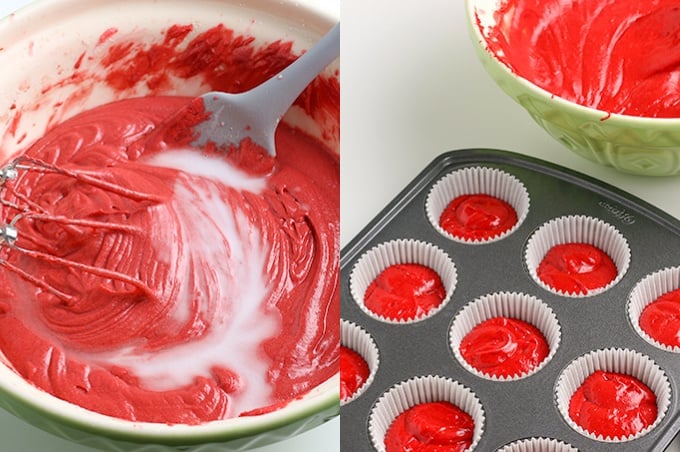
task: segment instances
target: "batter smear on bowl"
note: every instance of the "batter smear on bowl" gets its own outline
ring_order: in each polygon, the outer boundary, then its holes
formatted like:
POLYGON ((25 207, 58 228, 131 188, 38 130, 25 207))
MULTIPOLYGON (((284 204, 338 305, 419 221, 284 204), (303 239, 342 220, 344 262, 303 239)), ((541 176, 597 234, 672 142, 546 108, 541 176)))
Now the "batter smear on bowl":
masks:
POLYGON ((448 402, 429 402, 416 405, 403 412, 392 422, 385 435, 385 442, 386 452, 391 452, 439 450, 453 452, 462 452, 468 450, 473 440, 474 422, 471 416, 456 406, 448 402))
MULTIPOLYGON (((339 346, 339 156, 315 138, 282 122, 277 132, 277 157, 271 159, 254 146, 225 149, 186 147, 190 137, 177 135, 140 146, 138 139, 192 99, 187 97, 153 96, 126 99, 94 108, 55 126, 25 152, 27 156, 150 195, 143 199, 116 194, 63 174, 31 170, 22 172, 3 195, 2 218, 11 218, 24 208, 52 215, 126 226, 106 228, 27 219, 19 220, 17 246, 130 276, 137 284, 80 271, 75 267, 28 255, 6 246, 0 250, 0 259, 45 281, 38 285, 10 271, 0 271, 0 347, 12 369, 41 389, 93 411, 129 420, 189 424, 272 411, 303 395, 338 372, 339 346)), ((251 41, 219 26, 184 43, 192 27, 171 27, 162 43, 150 48, 118 44, 110 52, 127 49, 119 66, 111 60, 106 82, 122 92, 140 81, 153 89, 169 82, 169 75, 200 78, 213 89, 239 91, 261 83, 294 59, 290 44, 278 42, 258 50, 251 41), (231 64, 211 65, 211 58, 219 58, 231 64), (231 78, 234 70, 241 73, 238 82, 231 78)), ((316 95, 311 101, 307 92, 297 102, 313 116, 335 109, 339 92, 336 78, 313 82, 316 95)))
POLYGON ((475 326, 462 340, 460 346, 461 355, 475 369, 486 374, 497 377, 512 377, 524 374, 532 370, 542 363, 549 354, 549 347, 543 335, 539 329, 528 323, 517 319, 502 317, 494 317, 475 326))
POLYGON ((442 213, 439 222, 441 227, 446 231, 456 237, 468 240, 486 240, 496 237, 512 228, 518 221, 517 215, 513 207, 508 203, 496 197, 484 194, 470 194, 456 197, 445 209, 442 213))
POLYGON ((605 287, 617 277, 618 273, 616 266, 611 258, 599 248, 586 243, 567 243, 552 247, 543 258, 537 269, 537 275, 545 284, 556 290, 567 293, 584 295, 593 290, 605 287))
POLYGON ((419 264, 396 264, 390 266, 381 272, 367 288, 364 297, 365 306, 371 311, 385 318, 395 320, 409 320, 421 317, 438 307, 446 297, 446 290, 440 277, 432 268, 419 264))
POLYGON ((574 422, 590 433, 611 438, 623 438, 638 433, 654 423, 657 417, 656 395, 643 383, 635 377, 618 373, 598 370, 589 376, 573 395, 569 404, 569 415, 574 422))
POLYGON ((647 117, 676 118, 680 116, 680 95, 676 89, 680 57, 680 9, 676 0, 658 0, 641 2, 634 0, 608 0, 595 2, 586 0, 503 0, 494 14, 494 25, 481 31, 491 52, 514 72, 551 93, 581 105, 599 109, 611 113, 647 117))

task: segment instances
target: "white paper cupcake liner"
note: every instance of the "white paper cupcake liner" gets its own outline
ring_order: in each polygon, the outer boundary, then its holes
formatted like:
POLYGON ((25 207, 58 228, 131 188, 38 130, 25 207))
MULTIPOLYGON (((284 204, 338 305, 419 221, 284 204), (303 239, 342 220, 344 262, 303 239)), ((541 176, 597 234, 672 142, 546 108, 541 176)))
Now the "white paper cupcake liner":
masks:
POLYGON ((539 372, 550 361, 557 351, 561 337, 560 325, 556 316, 549 306, 534 296, 511 292, 499 292, 483 296, 469 303, 458 313, 451 325, 449 333, 449 340, 451 349, 459 363, 468 371, 483 378, 496 381, 505 381, 522 379, 539 372), (490 375, 471 366, 463 357, 460 351, 460 344, 464 337, 478 324, 495 317, 505 317, 521 320, 532 325, 541 331, 549 347, 549 354, 538 366, 527 372, 507 377, 490 375))
POLYGON ((368 332, 352 322, 345 320, 341 320, 341 345, 342 345, 358 353, 366 362, 370 372, 368 378, 360 388, 350 397, 341 401, 341 406, 348 404, 359 397, 372 384, 379 366, 379 351, 375 342, 368 332))
POLYGON ((593 217, 577 215, 556 218, 546 223, 534 232, 528 241, 525 251, 525 263, 532 278, 535 282, 546 290, 559 295, 578 298, 593 296, 604 292, 619 282, 627 271, 630 264, 631 255, 627 240, 617 229, 601 220, 593 217), (600 249, 612 259, 617 269, 617 277, 604 287, 592 290, 584 294, 565 292, 556 289, 542 282, 537 274, 537 268, 548 251, 554 246, 569 243, 587 243, 600 249))
POLYGON ((433 316, 441 310, 449 301, 455 289, 457 281, 457 273, 456 266, 446 253, 439 248, 429 243, 421 241, 408 239, 399 239, 380 244, 364 253, 355 265, 349 277, 350 291, 354 300, 367 315, 384 322, 398 324, 408 324, 417 322, 433 316), (374 279, 384 270, 392 265, 406 263, 420 264, 428 267, 435 271, 440 277, 446 292, 445 296, 441 304, 427 313, 411 319, 393 319, 382 316, 372 311, 365 306, 364 299, 365 292, 374 279))
POLYGON ((564 370, 556 382, 555 397, 558 410, 569 426, 584 436, 597 441, 613 443, 629 441, 643 436, 654 429, 664 418, 668 410, 671 399, 671 388, 669 380, 664 371, 648 357, 638 352, 628 349, 611 348, 594 351, 580 357, 570 363, 564 370), (591 374, 598 370, 619 373, 635 377, 646 385, 655 393, 657 402, 657 418, 653 424, 634 435, 613 438, 591 433, 575 423, 568 414, 570 399, 575 392, 591 374))
POLYGON ((578 452, 578 449, 564 442, 555 439, 547 438, 529 438, 527 439, 519 440, 505 446, 498 450, 498 452, 578 452))
POLYGON ((426 202, 426 214, 433 227, 442 235, 454 241, 470 244, 485 244, 503 239, 519 228, 528 215, 530 203, 530 197, 524 185, 516 177, 498 169, 483 167, 471 167, 458 170, 447 175, 438 181, 432 188, 428 195, 426 202), (455 236, 443 229, 439 224, 441 215, 450 202, 459 196, 466 194, 486 194, 502 200, 510 204, 514 209, 517 215, 517 223, 510 229, 494 237, 482 240, 477 239, 471 240, 455 236))
POLYGON ((628 312, 629 318, 634 329, 643 339, 654 346, 667 351, 675 353, 680 353, 680 347, 667 345, 660 342, 653 338, 640 327, 639 319, 644 309, 659 297, 667 293, 680 288, 680 267, 670 267, 649 275, 638 282, 631 292, 628 304, 628 312))
POLYGON ((479 400, 471 390, 450 378, 430 375, 422 377, 416 377, 398 384, 385 393, 378 401, 371 412, 369 419, 369 433, 371 441, 375 449, 380 452, 385 452, 384 439, 388 429, 397 416, 413 406, 423 403, 445 401, 453 404, 470 415, 474 422, 473 442, 467 451, 474 450, 483 434, 485 418, 484 410, 479 400))

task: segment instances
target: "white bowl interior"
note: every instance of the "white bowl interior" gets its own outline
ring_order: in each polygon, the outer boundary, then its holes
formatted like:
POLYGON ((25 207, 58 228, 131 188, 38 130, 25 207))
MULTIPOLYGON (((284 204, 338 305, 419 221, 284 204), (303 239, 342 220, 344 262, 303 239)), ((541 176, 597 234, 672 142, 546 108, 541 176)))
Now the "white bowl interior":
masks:
POLYGON ((467 0, 468 13, 472 18, 476 18, 476 22, 478 26, 476 29, 479 34, 479 26, 481 30, 485 30, 489 27, 495 25, 496 22, 494 16, 494 12, 498 6, 500 0, 467 0))
MULTIPOLYGON (((233 0, 201 0, 190 2, 179 0, 165 0, 161 8, 154 0, 142 0, 126 3, 109 0, 59 0, 38 2, 5 19, 0 30, 0 40, 3 44, 0 60, 4 67, 20 68, 0 74, 0 123, 5 125, 2 136, 0 161, 4 161, 44 134, 49 125, 66 119, 81 111, 115 100, 120 94, 93 78, 106 72, 100 62, 115 39, 133 39, 141 43, 157 41, 164 29, 173 24, 192 24, 196 27, 192 35, 221 23, 239 33, 256 36, 256 43, 280 39, 294 41, 293 52, 298 53, 309 48, 335 21, 332 8, 322 8, 324 2, 255 0, 246 3, 233 0), (113 28, 119 30, 109 41, 96 45, 102 33, 113 28), (87 71, 92 77, 74 82, 68 80, 73 73, 87 71), (87 54, 77 71, 73 68, 83 53, 87 54)), ((285 120, 324 140, 333 149, 339 151, 339 135, 330 140, 322 135, 319 128, 305 118, 303 113, 292 109, 285 120)), ((176 81, 164 94, 197 95, 206 91, 206 87, 196 78, 176 81)), ((142 96, 150 92, 143 82, 126 92, 126 97, 142 96)), ((330 74, 338 68, 337 62, 326 70, 330 74)))

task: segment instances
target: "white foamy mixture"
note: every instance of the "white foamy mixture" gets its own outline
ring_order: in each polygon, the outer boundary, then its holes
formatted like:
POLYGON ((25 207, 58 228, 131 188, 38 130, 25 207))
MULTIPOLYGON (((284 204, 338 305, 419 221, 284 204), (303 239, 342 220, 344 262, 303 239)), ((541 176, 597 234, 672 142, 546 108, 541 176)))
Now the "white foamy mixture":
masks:
MULTIPOLYGON (((143 386, 153 390, 172 390, 191 383, 198 376, 211 377, 211 369, 222 368, 236 373, 246 389, 230 396, 230 416, 271 404, 271 389, 266 379, 269 362, 260 351, 261 342, 275 334, 280 327, 277 314, 268 310, 266 305, 269 283, 266 273, 267 246, 262 240, 260 231, 250 223, 245 213, 223 201, 216 183, 192 184, 189 177, 180 177, 175 189, 175 196, 168 210, 172 212, 182 247, 178 254, 176 268, 187 269, 187 273, 176 277, 189 283, 179 285, 183 290, 175 295, 177 299, 170 314, 179 326, 189 322, 193 303, 199 303, 199 316, 209 327, 196 339, 151 352, 132 347, 88 356, 88 360, 127 368, 141 379, 143 386), (198 288, 201 293, 193 293, 190 288, 198 288)), ((244 174, 224 161, 199 155, 195 150, 166 152, 156 156, 149 162, 156 166, 174 168, 225 184, 238 190, 258 193, 264 188, 266 180, 244 174)), ((168 256, 173 252, 159 248, 158 256, 168 256)), ((159 239, 158 247, 165 244, 159 239)), ((158 221, 168 221, 165 216, 158 221)))
POLYGON ((266 187, 266 179, 263 177, 256 177, 249 175, 234 167, 224 160, 219 158, 209 157, 202 155, 194 150, 189 149, 185 150, 178 150, 164 151, 144 161, 151 165, 160 167, 176 169, 191 174, 219 181, 235 189, 259 193, 266 187))

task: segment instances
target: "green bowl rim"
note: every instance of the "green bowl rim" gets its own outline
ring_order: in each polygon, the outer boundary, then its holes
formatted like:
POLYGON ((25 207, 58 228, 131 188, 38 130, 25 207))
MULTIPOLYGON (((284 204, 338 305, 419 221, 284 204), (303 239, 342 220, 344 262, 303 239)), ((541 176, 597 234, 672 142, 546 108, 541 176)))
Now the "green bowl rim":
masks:
MULTIPOLYGON (((4 385, 0 385, 0 393, 6 398, 10 398, 24 407, 28 407, 33 413, 82 432, 105 437, 109 439, 144 444, 187 445, 222 442, 246 438, 261 434, 265 434, 282 427, 293 424, 317 415, 325 415, 327 420, 339 414, 340 400, 339 391, 327 391, 314 397, 314 403, 297 406, 291 411, 280 410, 250 418, 258 422, 251 425, 232 425, 233 420, 249 419, 245 417, 213 421, 198 425, 189 425, 179 424, 175 425, 127 421, 87 410, 71 403, 60 399, 35 387, 31 389, 40 393, 37 397, 26 397, 7 389, 4 385), (59 408, 63 403, 83 412, 84 416, 76 418, 65 414, 59 408), (49 403, 40 403, 44 399, 49 403)), ((18 415, 30 423, 29 417, 18 415)), ((336 380, 335 376, 326 382, 332 382, 336 380)))

